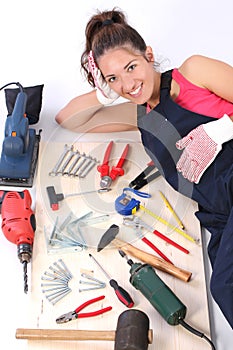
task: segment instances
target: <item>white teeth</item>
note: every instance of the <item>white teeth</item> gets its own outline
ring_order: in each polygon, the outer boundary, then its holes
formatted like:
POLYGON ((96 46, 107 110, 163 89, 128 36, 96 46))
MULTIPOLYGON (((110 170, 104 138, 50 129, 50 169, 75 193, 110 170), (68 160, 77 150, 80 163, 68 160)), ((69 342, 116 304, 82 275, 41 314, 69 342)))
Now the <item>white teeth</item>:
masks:
POLYGON ((135 95, 140 91, 141 87, 140 85, 137 89, 130 93, 131 95, 135 95))

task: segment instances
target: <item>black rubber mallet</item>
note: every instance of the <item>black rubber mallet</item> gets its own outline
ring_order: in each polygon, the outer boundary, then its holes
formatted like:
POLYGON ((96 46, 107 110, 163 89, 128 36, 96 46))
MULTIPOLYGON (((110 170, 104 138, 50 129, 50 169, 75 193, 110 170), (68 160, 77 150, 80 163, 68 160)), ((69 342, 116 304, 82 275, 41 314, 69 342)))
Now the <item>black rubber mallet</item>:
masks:
POLYGON ((114 350, 148 350, 148 344, 152 344, 153 338, 153 331, 149 327, 149 318, 144 312, 134 309, 130 309, 121 313, 118 319, 116 331, 106 330, 101 331, 99 330, 82 330, 60 329, 26 329, 20 328, 16 330, 16 339, 41 340, 61 340, 59 341, 90 340, 115 341, 114 350))

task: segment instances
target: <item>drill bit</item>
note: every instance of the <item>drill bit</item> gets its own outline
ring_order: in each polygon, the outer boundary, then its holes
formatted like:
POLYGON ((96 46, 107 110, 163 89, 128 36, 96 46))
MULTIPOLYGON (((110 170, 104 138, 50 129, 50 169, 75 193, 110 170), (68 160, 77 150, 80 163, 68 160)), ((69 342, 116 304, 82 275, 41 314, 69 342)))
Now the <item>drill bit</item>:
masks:
POLYGON ((32 253, 32 245, 25 243, 21 243, 23 244, 19 244, 17 248, 18 248, 18 257, 20 261, 23 265, 24 281, 24 292, 27 293, 28 291, 28 281, 27 268, 27 264, 30 262, 32 253))
POLYGON ((28 284, 27 269, 27 261, 24 261, 23 263, 24 279, 24 293, 26 293, 27 295, 28 289, 28 284))

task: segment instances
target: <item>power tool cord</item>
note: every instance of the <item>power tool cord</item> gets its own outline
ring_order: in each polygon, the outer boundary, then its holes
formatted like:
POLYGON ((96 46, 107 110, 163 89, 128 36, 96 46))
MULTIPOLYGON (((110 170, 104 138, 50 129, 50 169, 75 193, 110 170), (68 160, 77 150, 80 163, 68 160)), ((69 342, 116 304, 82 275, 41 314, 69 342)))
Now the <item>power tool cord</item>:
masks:
POLYGON ((192 327, 183 320, 185 319, 179 319, 179 324, 181 325, 189 331, 194 334, 204 339, 211 345, 212 349, 212 350, 216 350, 215 346, 210 339, 206 336, 205 335, 205 334, 200 332, 192 327))
POLYGON ((18 82, 13 82, 6 84, 0 88, 1 91, 3 89, 10 85, 17 85, 22 93, 23 91, 23 86, 18 82))

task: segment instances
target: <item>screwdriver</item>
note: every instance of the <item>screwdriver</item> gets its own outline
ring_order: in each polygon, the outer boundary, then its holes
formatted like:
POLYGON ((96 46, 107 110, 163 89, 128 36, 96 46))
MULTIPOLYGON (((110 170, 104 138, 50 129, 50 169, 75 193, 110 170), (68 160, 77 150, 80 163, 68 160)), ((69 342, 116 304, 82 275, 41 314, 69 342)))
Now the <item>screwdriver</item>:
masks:
POLYGON ((134 306, 134 302, 128 292, 120 286, 118 284, 116 280, 112 279, 109 275, 103 268, 100 264, 94 257, 92 254, 88 254, 99 267, 105 275, 109 280, 109 283, 111 287, 115 290, 115 293, 120 301, 126 306, 129 308, 133 307, 134 306))

